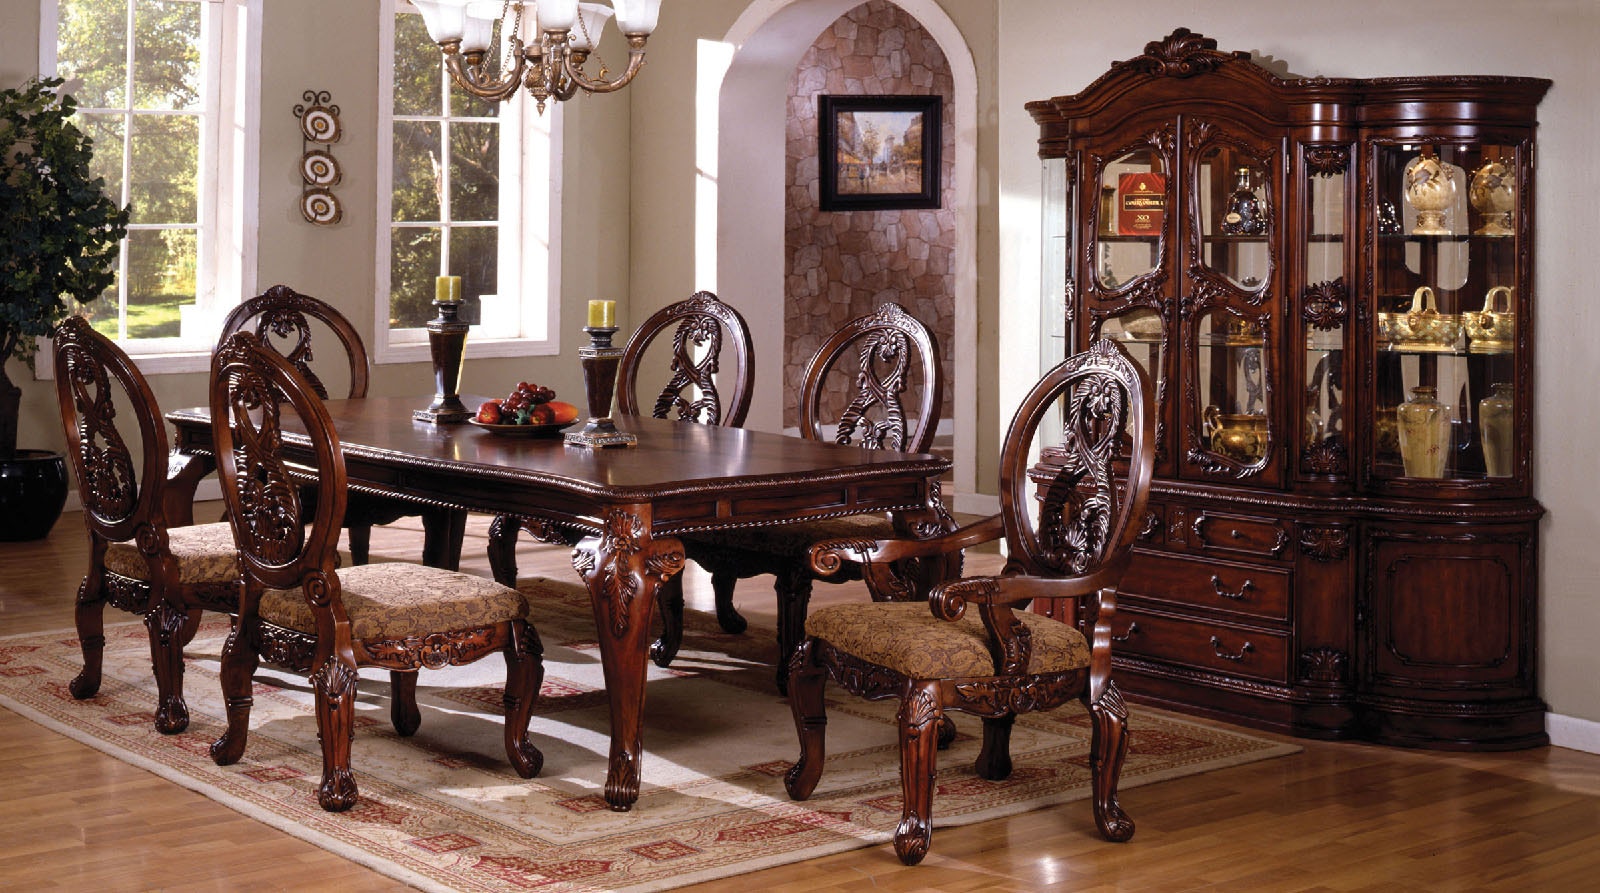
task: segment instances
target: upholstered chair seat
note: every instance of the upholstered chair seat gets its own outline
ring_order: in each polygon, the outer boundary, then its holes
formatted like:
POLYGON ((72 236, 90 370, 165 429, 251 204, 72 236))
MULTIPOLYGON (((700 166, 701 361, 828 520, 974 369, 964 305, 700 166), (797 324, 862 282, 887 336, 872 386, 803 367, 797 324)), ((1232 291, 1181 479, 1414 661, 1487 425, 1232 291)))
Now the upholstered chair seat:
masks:
MULTIPOLYGON (((168 528, 168 551, 177 563, 179 584, 213 583, 224 584, 236 583, 239 575, 237 552, 230 525, 224 522, 168 528)), ((106 570, 129 579, 148 581, 150 577, 148 563, 134 541, 108 543, 104 562, 106 570)))
MULTIPOLYGON (((827 641, 839 650, 912 679, 995 676, 996 671, 988 633, 976 611, 969 611, 953 623, 935 617, 924 603, 872 602, 821 607, 808 616, 805 627, 806 635, 827 641)), ((1084 636, 1072 627, 1042 615, 1018 612, 1015 616, 1029 632, 1032 644, 1029 661, 1021 674, 1061 673, 1090 666, 1090 649, 1084 636)))
MULTIPOLYGON (((463 574, 443 575, 434 568, 402 562, 386 562, 340 569, 341 596, 351 625, 351 637, 365 641, 423 636, 438 631, 485 627, 526 616, 527 605, 522 593, 486 578, 463 574)), ((299 632, 316 633, 314 616, 301 590, 267 589, 263 593, 259 610, 261 620, 299 632)))

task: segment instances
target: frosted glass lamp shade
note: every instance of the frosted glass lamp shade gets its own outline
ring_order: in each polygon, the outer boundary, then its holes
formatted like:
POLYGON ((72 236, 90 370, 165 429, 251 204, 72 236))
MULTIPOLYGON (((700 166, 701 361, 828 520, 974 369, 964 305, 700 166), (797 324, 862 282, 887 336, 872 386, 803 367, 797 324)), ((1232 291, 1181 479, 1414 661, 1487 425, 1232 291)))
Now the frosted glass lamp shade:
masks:
POLYGON ((586 52, 591 51, 600 38, 606 23, 614 13, 610 7, 595 3, 579 3, 579 24, 569 34, 569 49, 586 52))
POLYGON ((578 3, 574 0, 541 0, 537 6, 538 26, 542 31, 569 31, 575 26, 578 10, 578 3))
POLYGON ((613 0, 616 10, 617 25, 624 35, 650 35, 657 27, 661 0, 613 0))
POLYGON ((413 4, 421 14, 431 39, 438 43, 462 39, 466 29, 466 0, 413 0, 413 4))

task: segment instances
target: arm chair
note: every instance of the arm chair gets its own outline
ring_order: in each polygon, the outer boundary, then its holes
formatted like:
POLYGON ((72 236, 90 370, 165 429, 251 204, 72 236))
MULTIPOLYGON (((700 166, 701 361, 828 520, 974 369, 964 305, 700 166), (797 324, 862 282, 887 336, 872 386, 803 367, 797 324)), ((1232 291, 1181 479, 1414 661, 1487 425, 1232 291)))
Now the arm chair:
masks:
POLYGON ((1135 826, 1117 803, 1117 785, 1127 746, 1127 710, 1111 675, 1111 620, 1118 586, 1142 523, 1153 464, 1153 400, 1150 381, 1117 344, 1100 339, 1047 374, 1029 393, 1010 426, 1001 457, 1001 514, 931 541, 821 542, 810 552, 814 570, 824 575, 846 560, 874 563, 945 553, 1004 536, 1010 555, 1000 576, 951 580, 935 587, 927 603, 877 602, 825 606, 807 618, 805 639, 789 663, 789 697, 802 752, 784 780, 791 798, 805 800, 819 782, 824 758, 824 685, 827 678, 865 699, 898 698, 903 810, 893 843, 902 862, 916 865, 930 846, 937 729, 950 709, 983 717, 983 740, 974 768, 981 778, 1000 781, 1010 774, 1009 735, 1016 715, 1081 699, 1092 719, 1090 761, 1095 819, 1101 833, 1113 842, 1130 839, 1135 826), (1030 450, 1042 421, 1058 407, 1064 417, 1059 459, 1030 467, 1030 450), (1033 598, 1074 600, 1079 627, 1020 610, 1033 598), (1127 456, 1123 481, 1114 475, 1127 456))
POLYGON ((105 603, 142 617, 147 628, 158 693, 154 727, 170 735, 187 729, 189 718, 183 695, 183 647, 195 633, 202 609, 233 613, 239 602, 239 570, 231 534, 226 523, 191 526, 193 505, 180 503, 177 492, 190 492, 188 487, 167 488, 169 480, 205 472, 204 466, 170 458, 165 423, 147 382, 128 356, 81 317, 67 318, 52 335, 57 394, 69 453, 90 541, 89 568, 76 595, 75 620, 85 665, 68 689, 79 700, 92 697, 100 690, 104 644, 103 611, 105 603))
POLYGON ((246 331, 229 336, 213 355, 210 403, 216 456, 244 583, 237 624, 224 645, 220 674, 228 726, 210 748, 215 763, 228 766, 242 757, 247 740, 254 670, 261 659, 307 673, 313 692, 324 769, 317 796, 324 810, 341 811, 356 803, 357 787, 350 766, 359 667, 387 668, 393 687, 391 719, 398 734, 409 737, 421 726, 415 687, 419 669, 466 664, 499 652, 506 661, 504 745, 510 762, 521 778, 534 777, 544 757, 528 739, 527 728, 543 675, 542 644, 526 619, 527 604, 520 592, 483 578, 404 561, 336 568, 347 481, 343 449, 318 393, 283 356, 246 331), (286 415, 302 424, 314 464, 291 464, 284 456, 286 415), (305 525, 301 482, 313 478, 319 495, 305 525))
MULTIPOLYGON (((618 412, 638 416, 646 409, 640 395, 642 381, 665 381, 647 410, 652 417, 737 428, 747 415, 754 384, 753 343, 746 322, 736 309, 704 290, 655 312, 628 340, 618 370, 618 412), (671 352, 667 355, 649 348, 670 333, 671 352), (732 360, 731 378, 721 369, 725 358, 732 360), (718 385, 719 381, 733 385, 726 397, 718 385)), ((507 585, 516 585, 515 549, 519 528, 541 541, 572 546, 577 540, 577 532, 557 528, 541 520, 497 516, 490 528, 489 560, 495 580, 507 585)), ((659 640, 651 647, 653 655, 667 646, 675 653, 681 639, 682 579, 676 576, 657 590, 664 618, 672 614, 680 619, 672 629, 677 635, 670 647, 659 640)), ((736 633, 745 630, 745 619, 733 610, 731 599, 733 579, 713 577, 713 586, 725 586, 730 597, 718 599, 718 618, 725 630, 736 633)))
MULTIPOLYGON (((931 331, 897 304, 889 303, 846 324, 819 347, 807 365, 800 394, 800 433, 805 438, 870 448, 924 453, 931 447, 942 411, 943 385, 936 341, 931 331)), ((861 515, 765 527, 682 535, 687 557, 711 573, 718 615, 737 615, 731 602, 736 579, 773 574, 776 598, 779 654, 776 681, 781 692, 787 685, 787 657, 800 640, 815 575, 808 564, 808 549, 816 542, 836 538, 875 539, 911 535, 911 530, 898 530, 886 515, 861 515)), ((682 610, 663 603, 663 635, 651 655, 661 667, 670 663, 681 637, 682 610)), ((877 574, 868 579, 875 598, 911 597, 917 587, 905 584, 905 569, 877 574)), ((937 485, 920 533, 937 533, 955 526, 938 499, 937 485)), ((948 562, 929 560, 919 574, 942 580, 948 562)), ((860 578, 861 568, 854 564, 831 577, 831 583, 860 578)))
MULTIPOLYGON (((241 303, 225 318, 218 344, 234 332, 250 329, 257 337, 283 354, 322 399, 330 398, 329 388, 317 374, 312 350, 313 322, 332 334, 341 345, 348 364, 349 398, 363 398, 367 394, 369 379, 369 359, 359 333, 339 311, 319 299, 297 293, 285 285, 275 285, 265 293, 241 303)), ((422 517, 425 533, 422 561, 428 564, 457 570, 464 536, 466 512, 360 492, 349 494, 345 520, 352 563, 359 565, 368 563, 371 528, 413 515, 422 517)))

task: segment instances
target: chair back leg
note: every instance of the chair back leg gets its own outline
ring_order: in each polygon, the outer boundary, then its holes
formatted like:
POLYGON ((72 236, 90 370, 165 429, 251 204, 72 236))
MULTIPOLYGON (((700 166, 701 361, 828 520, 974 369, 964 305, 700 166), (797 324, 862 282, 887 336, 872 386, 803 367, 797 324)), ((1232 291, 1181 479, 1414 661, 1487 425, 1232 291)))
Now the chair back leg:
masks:
POLYGON ((788 663, 788 698, 800 745, 800 753, 796 762, 785 774, 785 789, 792 799, 802 801, 810 797, 820 778, 825 758, 825 740, 826 722, 824 692, 827 672, 813 660, 812 640, 807 639, 794 653, 788 663))

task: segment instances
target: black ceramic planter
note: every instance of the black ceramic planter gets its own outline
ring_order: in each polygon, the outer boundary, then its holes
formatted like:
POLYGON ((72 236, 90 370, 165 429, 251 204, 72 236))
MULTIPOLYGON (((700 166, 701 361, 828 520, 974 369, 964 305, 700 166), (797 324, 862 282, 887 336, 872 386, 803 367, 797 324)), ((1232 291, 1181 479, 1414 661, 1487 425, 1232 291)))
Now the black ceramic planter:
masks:
POLYGON ((47 535, 62 512, 68 489, 68 481, 64 456, 52 451, 19 449, 12 461, 0 463, 0 541, 24 541, 40 539, 47 535))

